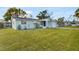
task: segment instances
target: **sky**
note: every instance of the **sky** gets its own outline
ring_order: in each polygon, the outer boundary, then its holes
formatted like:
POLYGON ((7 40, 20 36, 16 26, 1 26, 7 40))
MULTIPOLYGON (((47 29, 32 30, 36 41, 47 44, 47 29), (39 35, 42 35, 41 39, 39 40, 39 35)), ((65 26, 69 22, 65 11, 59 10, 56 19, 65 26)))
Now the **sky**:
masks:
MULTIPOLYGON (((51 16, 55 19, 59 18, 60 17, 65 17, 65 19, 68 19, 70 15, 74 15, 74 13, 77 8, 78 7, 18 7, 24 10, 25 12, 26 10, 26 13, 32 14, 33 18, 36 18, 36 15, 40 13, 39 12, 44 10, 48 10, 48 13, 53 15, 51 16)), ((3 16, 5 13, 10 7, 0 7, 0 19, 3 19, 3 16)))

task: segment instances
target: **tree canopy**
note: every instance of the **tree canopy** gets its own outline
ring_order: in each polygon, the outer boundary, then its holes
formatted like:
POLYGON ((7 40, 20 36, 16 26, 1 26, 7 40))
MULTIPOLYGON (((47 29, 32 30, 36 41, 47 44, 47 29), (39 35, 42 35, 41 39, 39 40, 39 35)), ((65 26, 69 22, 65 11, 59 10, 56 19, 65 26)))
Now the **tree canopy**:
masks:
POLYGON ((4 17, 5 21, 11 20, 11 16, 14 14, 20 14, 25 15, 27 13, 25 11, 19 8, 13 7, 11 8, 9 8, 6 13, 5 13, 3 17, 4 17))
POLYGON ((59 26, 64 26, 64 17, 59 17, 61 18, 58 18, 57 22, 59 26))
POLYGON ((40 19, 45 19, 50 17, 50 16, 47 11, 48 10, 43 10, 45 11, 40 11, 40 12, 36 17, 40 19))
POLYGON ((79 7, 75 12, 75 16, 79 18, 79 7))

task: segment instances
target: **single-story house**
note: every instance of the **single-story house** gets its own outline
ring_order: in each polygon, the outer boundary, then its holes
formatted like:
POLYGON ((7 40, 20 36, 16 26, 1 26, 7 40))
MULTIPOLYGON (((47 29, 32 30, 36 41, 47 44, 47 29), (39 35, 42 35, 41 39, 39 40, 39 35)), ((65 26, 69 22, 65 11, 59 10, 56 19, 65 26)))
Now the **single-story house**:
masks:
POLYGON ((8 28, 6 27, 11 28, 12 26, 12 22, 10 21, 11 22, 7 21, 4 21, 4 28, 8 28))
POLYGON ((3 28, 4 28, 4 26, 3 19, 0 19, 0 29, 3 28))
POLYGON ((30 29, 41 28, 39 27, 44 28, 53 28, 57 27, 57 24, 55 20, 52 20, 48 18, 46 19, 37 19, 29 18, 23 17, 25 18, 19 17, 14 17, 10 18, 12 19, 12 28, 15 29, 30 29))
POLYGON ((56 20, 53 20, 48 18, 46 19, 38 19, 39 25, 40 27, 45 28, 56 28, 58 26, 56 20))
POLYGON ((71 22, 69 21, 64 21, 64 26, 71 26, 71 22))

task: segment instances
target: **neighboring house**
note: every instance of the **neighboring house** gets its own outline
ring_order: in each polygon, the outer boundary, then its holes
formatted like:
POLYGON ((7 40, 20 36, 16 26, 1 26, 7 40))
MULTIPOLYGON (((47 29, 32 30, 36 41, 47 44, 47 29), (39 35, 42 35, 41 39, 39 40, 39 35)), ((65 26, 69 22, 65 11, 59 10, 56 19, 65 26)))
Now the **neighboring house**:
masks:
POLYGON ((12 26, 12 22, 10 21, 4 21, 4 28, 11 28, 12 26))
POLYGON ((64 25, 67 26, 71 26, 72 25, 70 21, 64 21, 64 25))
POLYGON ((7 27, 11 28, 12 26, 12 22, 10 21, 5 21, 4 19, 0 19, 0 27, 6 28, 7 27))
POLYGON ((2 19, 0 19, 0 29, 3 28, 4 28, 4 20, 2 19))
POLYGON ((47 19, 41 19, 43 20, 39 19, 36 19, 24 17, 23 18, 21 17, 14 17, 16 16, 12 17, 12 28, 17 29, 30 29, 41 28, 39 27, 44 28, 53 28, 57 27, 57 24, 55 20, 47 19))
POLYGON ((72 26, 79 26, 79 21, 75 21, 75 22, 70 25, 72 26))

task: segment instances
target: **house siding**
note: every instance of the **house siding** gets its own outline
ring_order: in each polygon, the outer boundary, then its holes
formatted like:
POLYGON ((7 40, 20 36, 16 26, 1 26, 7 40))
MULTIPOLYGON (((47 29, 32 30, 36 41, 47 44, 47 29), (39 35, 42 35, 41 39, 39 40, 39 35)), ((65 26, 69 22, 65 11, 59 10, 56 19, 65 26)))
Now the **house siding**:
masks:
POLYGON ((57 23, 52 21, 50 21, 46 23, 48 28, 53 28, 57 27, 57 23))
POLYGON ((57 23, 53 21, 50 21, 50 19, 44 19, 40 20, 36 21, 38 20, 32 20, 34 19, 29 20, 25 19, 13 18, 12 21, 12 28, 17 29, 33 29, 38 27, 39 29, 39 27, 46 28, 53 28, 57 27, 57 23), (27 23, 24 24, 20 22, 23 20, 27 23), (45 21, 45 23, 43 25, 42 23, 45 21))
POLYGON ((17 29, 16 26, 16 19, 12 19, 12 28, 17 29))
POLYGON ((16 21, 16 28, 18 29, 19 24, 21 27, 21 29, 26 29, 24 28, 29 29, 34 29, 36 27, 34 23, 31 21, 26 21, 26 24, 21 24, 21 21, 16 21))
MULTIPOLYGON (((41 27, 46 28, 54 28, 58 26, 56 21, 51 20, 50 22, 50 19, 41 19, 46 22, 46 26, 41 25, 41 27)), ((40 22, 42 22, 41 20, 40 22)))

